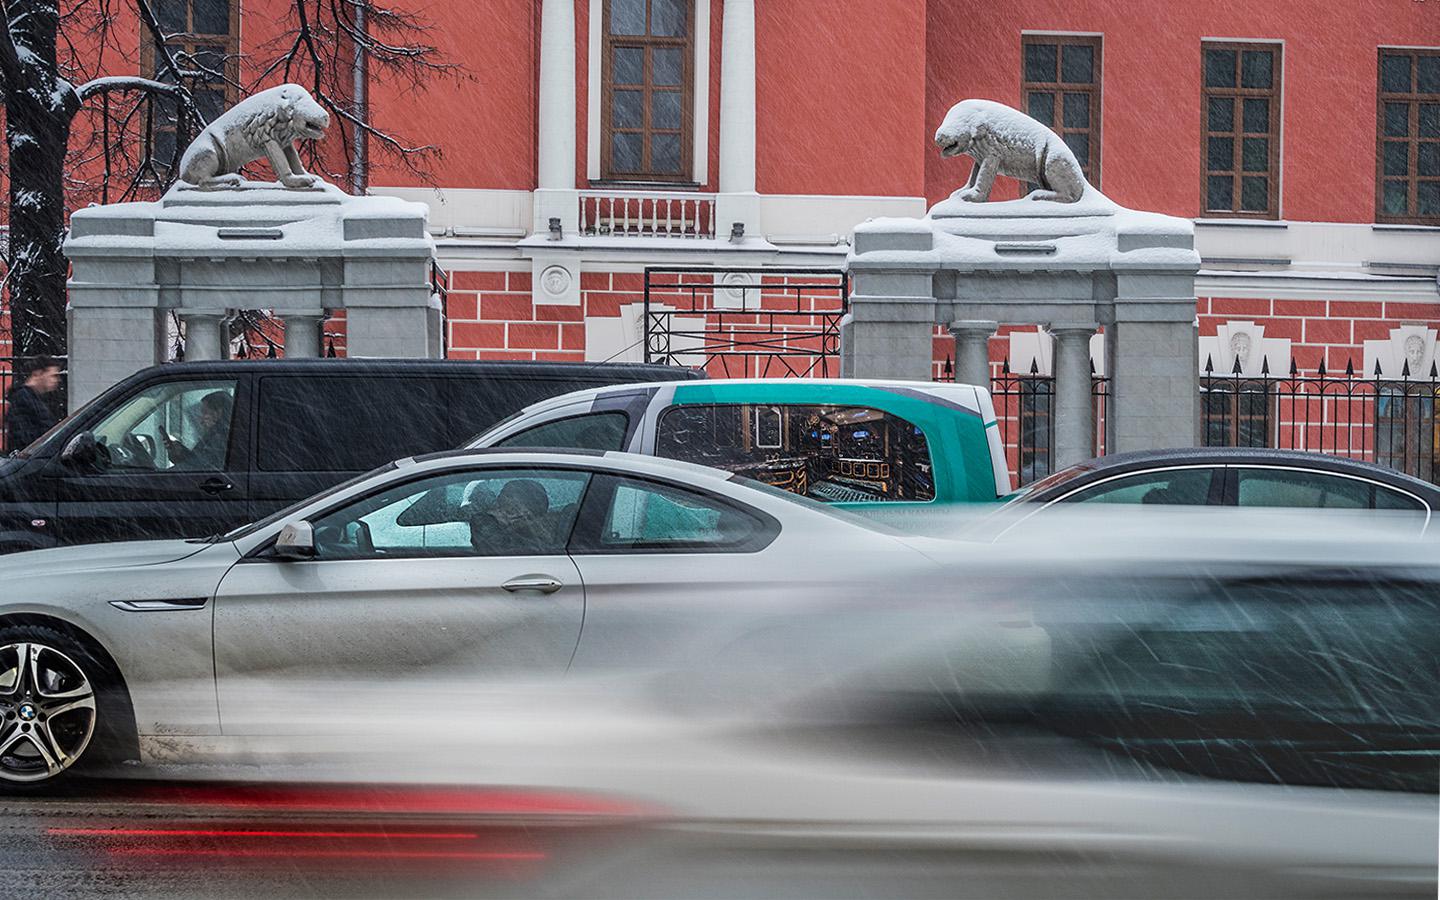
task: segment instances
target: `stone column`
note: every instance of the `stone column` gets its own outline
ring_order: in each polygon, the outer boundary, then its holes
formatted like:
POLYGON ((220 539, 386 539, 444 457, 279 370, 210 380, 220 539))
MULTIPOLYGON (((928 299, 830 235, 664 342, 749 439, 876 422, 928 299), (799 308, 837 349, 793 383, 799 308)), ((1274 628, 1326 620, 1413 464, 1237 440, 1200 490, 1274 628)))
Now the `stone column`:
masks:
POLYGON ((1050 329, 1055 338, 1054 369, 1055 373, 1054 442, 1053 468, 1057 470, 1091 458, 1094 454, 1094 417, 1092 405, 1092 383, 1089 354, 1090 338, 1096 330, 1096 326, 1057 326, 1050 329))
POLYGON ((956 383, 975 385, 989 389, 991 381, 989 353, 989 339, 998 330, 998 322, 991 320, 958 320, 952 323, 949 330, 954 337, 954 377, 956 383))
MULTIPOLYGON (((551 216, 560 218, 564 230, 572 233, 578 230, 578 198, 575 190, 576 168, 576 57, 574 0, 542 0, 538 105, 537 189, 534 199, 534 232, 544 234, 551 216)), ((600 85, 590 85, 589 90, 598 90, 600 85)))
POLYGON ((185 328, 184 356, 186 361, 218 360, 227 358, 224 325, 229 316, 213 312, 183 312, 181 318, 185 328))
POLYGON ((284 316, 284 354, 286 358, 315 358, 322 356, 322 333, 321 324, 324 319, 320 316, 290 314, 284 316))
POLYGON ((747 236, 756 236, 760 225, 758 196, 756 189, 756 80, 755 0, 725 0, 723 12, 721 66, 718 191, 716 215, 717 235, 723 238, 729 233, 733 223, 739 222, 745 226, 747 236))

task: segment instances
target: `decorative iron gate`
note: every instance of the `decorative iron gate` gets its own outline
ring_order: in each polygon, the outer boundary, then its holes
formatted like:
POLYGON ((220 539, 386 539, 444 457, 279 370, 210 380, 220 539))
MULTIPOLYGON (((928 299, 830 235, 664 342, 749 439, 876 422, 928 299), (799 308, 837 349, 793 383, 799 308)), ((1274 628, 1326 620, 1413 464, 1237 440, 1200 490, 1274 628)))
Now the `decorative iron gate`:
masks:
POLYGON ((839 325, 848 308, 848 280, 844 269, 747 267, 646 267, 644 274, 644 341, 646 362, 701 367, 713 377, 833 377, 839 374, 839 325))

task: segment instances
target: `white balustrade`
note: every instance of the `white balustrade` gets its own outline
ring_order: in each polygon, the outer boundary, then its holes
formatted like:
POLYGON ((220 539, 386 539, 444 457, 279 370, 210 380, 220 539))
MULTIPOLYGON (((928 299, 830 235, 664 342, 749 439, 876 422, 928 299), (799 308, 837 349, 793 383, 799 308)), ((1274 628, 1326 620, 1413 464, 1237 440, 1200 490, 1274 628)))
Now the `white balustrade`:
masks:
POLYGON ((715 195, 685 192, 581 191, 579 198, 579 217, 581 234, 595 236, 715 238, 715 195))

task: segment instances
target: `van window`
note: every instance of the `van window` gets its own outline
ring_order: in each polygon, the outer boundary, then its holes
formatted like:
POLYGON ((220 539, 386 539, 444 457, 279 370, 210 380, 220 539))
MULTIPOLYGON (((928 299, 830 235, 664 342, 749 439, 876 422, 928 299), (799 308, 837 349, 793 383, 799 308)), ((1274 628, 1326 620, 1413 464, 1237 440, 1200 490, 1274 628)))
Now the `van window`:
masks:
POLYGON ((443 395, 448 379, 427 377, 296 376, 267 376, 260 379, 257 468, 275 472, 364 471, 397 458, 450 448, 448 421, 450 414, 443 395))
POLYGON ((235 380, 184 380, 153 384, 127 399, 92 429, 97 441, 105 447, 110 456, 111 471, 128 473, 158 471, 220 471, 226 468, 232 426, 236 384, 235 380))
POLYGON ((497 442, 497 447, 535 447, 616 451, 623 449, 628 423, 628 415, 613 411, 573 416, 539 424, 497 442))
POLYGON ((933 500, 935 496, 932 461, 924 431, 902 418, 874 408, 815 404, 710 404, 673 406, 663 412, 658 423, 656 455, 712 466, 819 500, 835 502, 933 500))

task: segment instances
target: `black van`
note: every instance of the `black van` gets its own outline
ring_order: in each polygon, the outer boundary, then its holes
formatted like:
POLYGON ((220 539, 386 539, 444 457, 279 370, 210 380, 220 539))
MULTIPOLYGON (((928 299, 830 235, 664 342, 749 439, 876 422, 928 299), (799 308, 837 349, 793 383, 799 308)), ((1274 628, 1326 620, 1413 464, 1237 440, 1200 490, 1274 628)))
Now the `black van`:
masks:
POLYGON ((0 461, 0 553, 86 542, 204 536, 257 519, 338 482, 396 458, 456 447, 500 420, 537 401, 574 390, 620 383, 703 378, 699 371, 659 365, 371 359, 303 359, 174 363, 143 370, 104 392, 28 447, 0 461))

